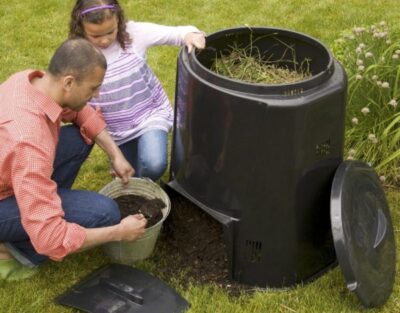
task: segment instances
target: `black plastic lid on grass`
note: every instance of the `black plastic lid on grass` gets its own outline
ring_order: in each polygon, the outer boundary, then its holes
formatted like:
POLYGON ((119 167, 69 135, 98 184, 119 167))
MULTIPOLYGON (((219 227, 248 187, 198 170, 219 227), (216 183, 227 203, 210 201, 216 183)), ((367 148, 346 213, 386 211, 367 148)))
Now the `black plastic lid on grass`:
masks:
POLYGON ((389 210, 385 195, 377 175, 371 167, 361 161, 345 161, 337 169, 332 186, 331 197, 331 220, 334 242, 338 260, 346 281, 349 290, 355 292, 362 304, 366 307, 374 307, 384 304, 392 292, 395 276, 396 258, 394 233, 389 210))
POLYGON ((153 313, 157 312, 170 313, 180 313, 186 311, 189 307, 189 303, 183 298, 173 289, 165 283, 157 278, 145 272, 127 265, 119 264, 111 264, 97 270, 71 288, 55 300, 60 304, 73 307, 85 312, 96 313, 153 313))

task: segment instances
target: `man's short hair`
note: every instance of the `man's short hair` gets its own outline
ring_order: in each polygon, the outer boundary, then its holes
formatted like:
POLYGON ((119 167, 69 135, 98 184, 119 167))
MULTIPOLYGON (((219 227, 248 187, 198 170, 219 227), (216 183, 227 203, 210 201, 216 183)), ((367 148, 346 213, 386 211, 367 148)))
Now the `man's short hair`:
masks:
POLYGON ((75 38, 73 39, 69 39, 63 42, 55 52, 49 63, 48 72, 55 77, 70 75, 74 76, 77 81, 82 81, 86 76, 90 72, 97 66, 107 70, 107 63, 105 58, 101 51, 85 39, 79 38, 75 38))

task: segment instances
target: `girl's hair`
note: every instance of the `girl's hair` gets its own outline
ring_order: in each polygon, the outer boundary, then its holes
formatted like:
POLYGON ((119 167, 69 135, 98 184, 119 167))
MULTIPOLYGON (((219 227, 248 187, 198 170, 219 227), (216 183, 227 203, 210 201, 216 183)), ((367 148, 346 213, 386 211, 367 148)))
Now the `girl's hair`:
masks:
POLYGON ((70 38, 85 37, 83 22, 98 24, 100 24, 112 16, 116 16, 118 20, 118 25, 117 40, 123 49, 125 50, 127 45, 131 44, 132 40, 126 30, 126 23, 123 11, 117 0, 77 0, 77 1, 72 11, 71 16, 69 36, 70 38), (82 11, 101 5, 114 5, 113 9, 104 8, 87 12, 88 13, 81 14, 82 11))

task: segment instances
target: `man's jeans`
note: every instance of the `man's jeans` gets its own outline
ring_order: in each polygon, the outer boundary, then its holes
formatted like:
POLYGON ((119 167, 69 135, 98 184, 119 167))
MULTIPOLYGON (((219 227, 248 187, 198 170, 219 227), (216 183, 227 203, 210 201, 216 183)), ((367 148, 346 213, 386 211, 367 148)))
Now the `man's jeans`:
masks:
MULTIPOLYGON (((54 170, 52 178, 58 185, 58 194, 61 199, 66 221, 76 223, 87 228, 94 228, 113 225, 119 223, 120 219, 120 215, 118 207, 115 201, 109 198, 93 192, 80 190, 71 190, 71 187, 77 175, 82 164, 89 154, 93 145, 87 145, 81 136, 78 128, 72 125, 61 126, 59 141, 57 148, 54 164, 54 170)), ((23 264, 30 267, 34 267, 47 260, 46 256, 40 255, 35 251, 26 232, 21 224, 20 213, 14 196, 12 196, 0 201, 0 242, 4 243, 12 255, 23 264)))

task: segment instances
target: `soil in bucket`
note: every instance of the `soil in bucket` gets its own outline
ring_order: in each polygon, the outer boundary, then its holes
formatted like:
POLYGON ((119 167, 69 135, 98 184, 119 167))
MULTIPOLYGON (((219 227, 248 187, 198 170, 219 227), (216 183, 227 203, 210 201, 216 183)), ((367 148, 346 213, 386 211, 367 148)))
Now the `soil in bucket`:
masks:
POLYGON ((161 199, 157 198, 153 199, 148 199, 144 197, 136 195, 131 194, 120 196, 114 199, 117 203, 119 207, 121 215, 121 218, 127 217, 128 215, 132 215, 142 213, 147 220, 146 229, 154 225, 162 219, 163 215, 161 210, 165 207, 164 203, 161 199))

